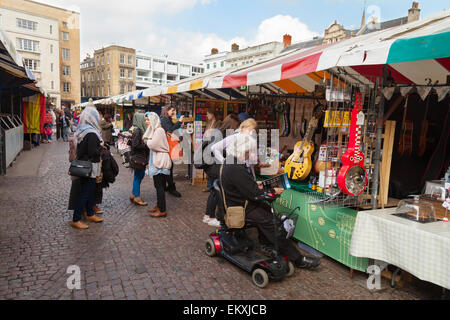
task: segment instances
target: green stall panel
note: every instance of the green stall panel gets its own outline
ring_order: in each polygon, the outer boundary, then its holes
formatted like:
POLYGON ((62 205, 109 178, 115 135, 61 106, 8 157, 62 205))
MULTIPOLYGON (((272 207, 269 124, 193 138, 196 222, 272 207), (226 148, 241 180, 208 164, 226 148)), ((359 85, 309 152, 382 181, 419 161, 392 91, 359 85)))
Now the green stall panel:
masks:
POLYGON ((295 211, 298 217, 295 231, 294 238, 304 243, 337 261, 355 270, 366 272, 369 265, 369 259, 353 257, 349 254, 349 250, 357 214, 357 211, 349 208, 335 207, 306 204, 317 199, 310 195, 312 191, 306 186, 293 183, 292 189, 285 191, 275 204, 275 210, 279 213, 290 213, 295 207, 301 207, 300 211, 295 211))

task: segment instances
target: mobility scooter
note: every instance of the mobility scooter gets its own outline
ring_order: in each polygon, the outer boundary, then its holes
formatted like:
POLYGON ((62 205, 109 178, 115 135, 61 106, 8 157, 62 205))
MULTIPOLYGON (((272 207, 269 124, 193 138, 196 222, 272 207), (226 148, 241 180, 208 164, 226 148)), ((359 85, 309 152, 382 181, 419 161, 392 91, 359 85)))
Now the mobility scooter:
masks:
MULTIPOLYGON (((260 288, 264 288, 268 285, 270 280, 277 281, 293 275, 295 271, 295 267, 293 263, 289 261, 287 257, 279 255, 277 237, 275 236, 274 250, 269 250, 273 252, 265 252, 257 249, 254 242, 247 235, 246 230, 254 227, 248 224, 242 229, 229 229, 226 225, 222 218, 221 229, 209 236, 206 242, 205 249, 206 254, 211 257, 218 256, 223 257, 252 275, 253 283, 260 288)), ((265 201, 270 204, 272 214, 275 227, 275 235, 277 235, 281 227, 274 209, 273 204, 278 197, 274 192, 268 191, 265 187, 265 194, 257 201, 265 201)), ((219 199, 219 208, 224 214, 223 198, 221 194, 221 188, 217 180, 214 184, 215 191, 219 199)))

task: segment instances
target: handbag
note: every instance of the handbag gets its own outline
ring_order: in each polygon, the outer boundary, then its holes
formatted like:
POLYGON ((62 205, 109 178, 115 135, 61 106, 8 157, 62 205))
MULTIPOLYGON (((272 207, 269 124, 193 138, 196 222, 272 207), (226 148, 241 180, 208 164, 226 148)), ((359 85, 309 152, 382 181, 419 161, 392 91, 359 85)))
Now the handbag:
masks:
POLYGON ((183 150, 180 143, 180 139, 175 135, 172 133, 167 133, 167 138, 169 146, 169 153, 171 160, 176 161, 177 161, 183 158, 183 150))
POLYGON ((222 180, 222 176, 223 166, 222 164, 220 171, 220 182, 224 205, 225 211, 226 213, 224 219, 226 224, 228 228, 233 229, 240 229, 244 228, 245 224, 245 214, 248 203, 246 200, 244 207, 240 206, 234 207, 227 207, 225 193, 223 187, 222 180))
POLYGON ((147 157, 143 155, 137 154, 133 155, 131 155, 130 162, 130 167, 136 170, 145 170, 147 166, 148 162, 147 157))
POLYGON ((73 176, 74 177, 87 178, 91 177, 93 169, 92 162, 88 161, 74 160, 71 163, 69 170, 69 175, 73 176))

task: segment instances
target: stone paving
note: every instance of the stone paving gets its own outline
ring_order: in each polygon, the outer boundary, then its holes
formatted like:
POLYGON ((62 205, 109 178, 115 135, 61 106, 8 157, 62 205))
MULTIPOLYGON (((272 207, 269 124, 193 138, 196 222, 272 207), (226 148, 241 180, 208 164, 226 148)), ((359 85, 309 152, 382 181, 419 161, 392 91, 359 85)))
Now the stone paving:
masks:
MULTIPOLYGON (((132 172, 122 167, 117 182, 105 191, 103 204, 105 224, 90 224, 89 230, 81 231, 70 228, 71 212, 66 210, 71 181, 67 174, 68 164, 68 145, 60 141, 38 147, 45 150, 37 174, 28 176, 21 176, 14 167, 8 170, 9 175, 0 179, 0 299, 125 299, 202 300, 231 299, 248 300, 259 299, 280 300, 303 299, 439 299, 440 289, 430 284, 421 282, 393 290, 384 279, 381 291, 371 292, 366 287, 366 275, 356 272, 353 279, 349 279, 349 269, 331 259, 325 258, 317 271, 296 270, 294 277, 276 283, 272 283, 265 289, 259 289, 253 285, 249 275, 221 258, 208 258, 204 252, 205 238, 215 229, 201 222, 207 197, 200 187, 192 187, 184 177, 186 169, 182 167, 176 170, 177 189, 184 195, 180 200, 167 195, 168 217, 164 219, 153 219, 147 213, 146 209, 132 205, 128 199, 131 191, 132 172), (66 284, 69 276, 66 272, 69 265, 78 265, 81 270, 81 290, 68 290, 66 284)), ((143 182, 142 197, 153 207, 157 201, 152 181, 147 176, 143 182)))

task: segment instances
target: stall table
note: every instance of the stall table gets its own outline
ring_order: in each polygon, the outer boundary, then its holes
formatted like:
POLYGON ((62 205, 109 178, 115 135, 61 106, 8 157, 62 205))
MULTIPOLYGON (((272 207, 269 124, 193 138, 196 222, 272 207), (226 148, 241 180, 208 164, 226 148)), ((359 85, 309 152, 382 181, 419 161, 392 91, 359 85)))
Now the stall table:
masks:
POLYGON ((422 280, 430 282, 450 290, 450 224, 442 221, 428 224, 424 224, 394 216, 396 208, 359 212, 356 221, 351 242, 350 252, 351 256, 380 260, 404 270, 422 280))

